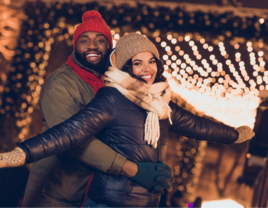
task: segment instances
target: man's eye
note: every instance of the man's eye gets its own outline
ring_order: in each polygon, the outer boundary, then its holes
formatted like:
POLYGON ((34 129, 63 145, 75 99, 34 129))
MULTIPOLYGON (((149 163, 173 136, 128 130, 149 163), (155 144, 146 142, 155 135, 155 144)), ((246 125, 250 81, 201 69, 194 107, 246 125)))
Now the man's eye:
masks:
POLYGON ((88 41, 86 40, 81 40, 81 43, 86 43, 88 41))
POLYGON ((99 43, 101 43, 105 41, 101 39, 96 41, 99 43))

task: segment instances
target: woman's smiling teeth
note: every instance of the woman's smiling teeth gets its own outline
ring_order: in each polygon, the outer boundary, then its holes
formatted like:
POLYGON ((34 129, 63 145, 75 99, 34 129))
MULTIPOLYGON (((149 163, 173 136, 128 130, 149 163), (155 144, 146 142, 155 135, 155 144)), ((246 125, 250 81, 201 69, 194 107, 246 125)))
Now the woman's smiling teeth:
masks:
POLYGON ((140 77, 143 79, 148 79, 152 78, 153 75, 144 75, 140 77))

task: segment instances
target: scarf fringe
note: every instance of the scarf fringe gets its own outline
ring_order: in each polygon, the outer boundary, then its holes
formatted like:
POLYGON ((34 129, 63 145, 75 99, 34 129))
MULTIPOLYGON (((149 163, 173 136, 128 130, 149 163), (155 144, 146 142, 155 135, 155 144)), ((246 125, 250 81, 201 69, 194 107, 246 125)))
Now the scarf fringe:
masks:
POLYGON ((145 138, 144 138, 148 145, 152 145, 153 147, 157 148, 157 144, 160 136, 160 129, 158 115, 156 113, 152 112, 148 112, 148 113, 145 124, 145 138))
MULTIPOLYGON (((160 137, 160 128, 158 115, 154 112, 150 112, 146 112, 148 113, 145 124, 145 138, 144 138, 148 145, 152 145, 153 147, 157 148, 157 144, 160 137)), ((172 111, 169 105, 166 103, 162 101, 162 97, 159 95, 154 94, 149 92, 145 92, 145 94, 149 96, 152 99, 157 98, 163 107, 165 107, 166 106, 168 110, 168 115, 170 124, 172 125, 171 114, 172 111)))

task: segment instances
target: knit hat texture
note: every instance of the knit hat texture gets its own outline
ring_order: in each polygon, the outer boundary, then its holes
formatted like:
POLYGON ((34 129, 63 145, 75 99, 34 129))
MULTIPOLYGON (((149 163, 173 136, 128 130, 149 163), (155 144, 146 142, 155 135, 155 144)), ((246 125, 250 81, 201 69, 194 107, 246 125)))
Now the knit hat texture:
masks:
POLYGON ((82 23, 76 27, 73 37, 73 46, 75 51, 75 47, 77 40, 82 33, 90 31, 93 31, 101 33, 107 38, 111 49, 113 48, 113 44, 112 41, 113 39, 110 30, 106 24, 100 13, 94 10, 90 10, 92 11, 87 11, 83 14, 82 19, 82 23))
POLYGON ((146 37, 140 34, 134 32, 126 35, 121 38, 120 38, 116 44, 115 52, 116 56, 116 63, 117 67, 121 70, 128 60, 130 59, 137 54, 141 52, 150 52, 156 57, 159 59, 159 53, 155 45, 146 37))

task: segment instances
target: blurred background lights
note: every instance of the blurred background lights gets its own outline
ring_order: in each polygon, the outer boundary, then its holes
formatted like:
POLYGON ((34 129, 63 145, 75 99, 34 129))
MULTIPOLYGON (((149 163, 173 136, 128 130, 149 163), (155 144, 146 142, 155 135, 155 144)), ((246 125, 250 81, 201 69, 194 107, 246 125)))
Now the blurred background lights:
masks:
MULTIPOLYGON (((95 3, 93 7, 105 12, 105 19, 110 27, 113 38, 113 47, 122 35, 139 30, 138 33, 145 35, 155 43, 159 51, 164 64, 164 75, 168 80, 172 90, 186 100, 199 111, 218 120, 235 127, 243 125, 254 126, 256 111, 260 101, 258 94, 260 90, 268 90, 268 71, 265 69, 266 65, 268 48, 266 40, 260 36, 262 30, 266 31, 267 22, 264 18, 258 17, 237 21, 230 21, 228 14, 219 15, 225 17, 196 13, 189 13, 178 7, 179 12, 167 13, 158 8, 151 8, 145 7, 139 11, 131 12, 132 10, 125 6, 112 6, 108 9, 95 3), (252 37, 242 37, 248 31, 252 32, 252 37), (130 21, 137 21, 135 28, 131 27, 130 21), (155 17, 155 22, 151 19, 147 22, 149 16, 155 17), (127 14, 128 18, 119 18, 127 14), (192 29, 190 33, 188 23, 192 29), (231 27, 229 31, 224 29, 231 27)), ((18 43, 19 47, 9 53, 4 53, 9 61, 14 55, 14 63, 9 70, 10 74, 1 71, 0 77, 3 84, 0 85, 0 93, 6 95, 4 99, 0 100, 1 105, 0 114, 11 112, 16 116, 16 125, 22 129, 18 136, 21 141, 25 139, 29 133, 29 127, 31 120, 31 115, 39 98, 40 91, 46 77, 47 67, 50 57, 50 52, 53 48, 53 43, 57 41, 66 41, 68 46, 72 48, 72 36, 83 11, 88 7, 73 5, 75 16, 70 15, 62 18, 62 11, 67 11, 64 4, 56 3, 49 6, 49 11, 54 11, 53 15, 45 12, 46 6, 42 6, 41 16, 36 19, 35 11, 29 13, 23 24, 23 34, 18 43), (6 85, 7 82, 13 82, 10 86, 6 85), (18 99, 18 107, 14 106, 18 99)), ((184 174, 180 163, 175 168, 176 180, 178 184, 177 189, 186 191, 190 193, 194 189, 185 184, 186 179, 191 173, 195 175, 188 184, 197 181, 201 165, 202 157, 192 158, 196 163, 191 162, 191 158, 195 154, 203 152, 207 142, 198 142, 197 146, 191 150, 183 150, 179 148, 177 152, 181 162, 188 163, 184 166, 191 170, 184 174)), ((235 207, 235 204, 229 204, 224 207, 235 207)), ((87 6, 93 6, 89 2, 87 6)), ((216 204, 212 207, 220 207, 216 204)), ((2 46, 2 50, 7 48, 2 46)))
POLYGON ((264 18, 260 18, 259 21, 262 25, 265 21, 264 18))
POLYGON ((227 207, 232 208, 244 208, 244 206, 242 206, 242 205, 238 203, 233 200, 229 199, 224 199, 226 200, 218 200, 206 202, 202 202, 202 204, 201 208, 229 208, 227 207))

